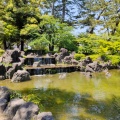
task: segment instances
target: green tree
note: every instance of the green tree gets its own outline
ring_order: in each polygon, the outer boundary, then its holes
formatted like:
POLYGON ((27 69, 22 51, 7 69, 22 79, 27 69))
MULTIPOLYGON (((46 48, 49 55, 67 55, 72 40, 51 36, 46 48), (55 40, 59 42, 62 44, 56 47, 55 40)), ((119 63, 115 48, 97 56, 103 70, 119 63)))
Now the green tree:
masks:
MULTIPOLYGON (((30 43, 29 45, 34 48, 35 48, 35 45, 35 44, 40 45, 39 48, 39 49, 45 48, 46 49, 45 45, 46 46, 47 46, 49 50, 50 51, 54 51, 54 48, 57 47, 60 49, 62 47, 68 48, 70 50, 74 50, 72 49, 76 48, 74 43, 75 37, 73 36, 71 32, 72 28, 73 27, 68 26, 66 23, 62 23, 58 20, 60 19, 56 19, 52 16, 47 15, 43 15, 42 17, 41 15, 41 21, 39 25, 40 28, 37 28, 33 30, 36 32, 32 32, 33 37, 30 38, 32 38, 30 43)), ((25 33, 25 31, 28 31, 26 30, 22 32, 25 33)), ((39 47, 36 47, 37 50, 38 48, 39 47)), ((29 32, 30 34, 30 31, 29 32)))
POLYGON ((120 9, 119 11, 120 1, 118 0, 84 0, 84 4, 83 5, 85 6, 82 6, 82 10, 80 12, 78 18, 79 16, 79 21, 81 26, 83 27, 87 26, 88 28, 87 32, 93 34, 95 29, 96 29, 97 26, 101 26, 104 31, 106 30, 109 34, 114 34, 119 23, 120 19, 120 9))
POLYGON ((7 32, 9 33, 9 31, 10 29, 11 31, 11 28, 15 30, 12 30, 11 35, 10 34, 11 37, 6 36, 7 34, 5 33, 5 36, 3 41, 4 41, 4 45, 5 47, 6 40, 12 42, 17 41, 21 42, 21 50, 25 49, 24 48, 24 41, 29 39, 29 36, 23 36, 21 33, 20 35, 21 31, 21 30, 25 28, 26 24, 34 24, 32 23, 36 24, 40 22, 40 16, 41 16, 39 7, 40 7, 41 0, 36 1, 34 0, 28 0, 30 1, 24 0, 2 0, 0 3, 0 13, 1 17, 0 18, 4 23, 4 29, 8 28, 9 29, 7 32), (17 34, 15 34, 15 31, 17 31, 17 34), (36 21, 36 23, 33 22, 36 21), (14 38, 15 39, 11 38, 14 37, 14 38), (31 19, 33 20, 30 20, 31 19))

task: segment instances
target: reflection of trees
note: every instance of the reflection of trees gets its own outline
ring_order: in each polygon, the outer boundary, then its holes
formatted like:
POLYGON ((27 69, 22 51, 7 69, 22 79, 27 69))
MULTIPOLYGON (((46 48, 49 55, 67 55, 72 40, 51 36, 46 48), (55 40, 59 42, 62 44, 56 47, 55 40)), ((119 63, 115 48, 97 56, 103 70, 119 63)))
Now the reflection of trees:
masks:
POLYGON ((22 93, 23 99, 24 97, 28 98, 26 99, 27 101, 29 96, 29 100, 34 101, 39 104, 41 104, 43 108, 40 108, 44 111, 51 111, 55 117, 55 120, 63 120, 60 118, 64 118, 64 116, 66 116, 65 118, 72 120, 74 119, 76 120, 80 120, 93 119, 90 117, 99 118, 99 117, 106 120, 120 120, 120 97, 113 96, 111 99, 101 100, 94 100, 92 96, 86 93, 86 94, 75 93, 73 92, 68 92, 63 90, 55 89, 51 89, 49 88, 45 90, 43 89, 39 89, 27 90, 21 91, 22 93), (84 109, 84 113, 81 114, 81 110, 84 109), (86 114, 88 115, 90 116, 86 116, 86 114), (31 96, 31 100, 30 98, 31 96))

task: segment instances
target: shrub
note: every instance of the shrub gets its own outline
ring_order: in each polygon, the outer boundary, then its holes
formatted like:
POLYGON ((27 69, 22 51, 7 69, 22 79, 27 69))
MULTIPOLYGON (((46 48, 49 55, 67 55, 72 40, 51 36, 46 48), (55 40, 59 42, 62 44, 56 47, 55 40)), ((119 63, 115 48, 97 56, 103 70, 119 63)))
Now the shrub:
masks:
POLYGON ((0 50, 0 56, 2 56, 2 55, 5 51, 1 49, 0 50))
POLYGON ((91 55, 88 56, 94 61, 97 60, 100 56, 101 55, 95 54, 91 55))
POLYGON ((116 65, 120 64, 120 56, 114 55, 109 55, 109 59, 112 63, 112 65, 116 65))
POLYGON ((110 60, 109 55, 105 54, 101 54, 100 56, 102 60, 106 62, 110 60))
POLYGON ((79 60, 85 57, 85 55, 84 54, 80 54, 76 53, 74 56, 75 59, 78 60, 79 60))

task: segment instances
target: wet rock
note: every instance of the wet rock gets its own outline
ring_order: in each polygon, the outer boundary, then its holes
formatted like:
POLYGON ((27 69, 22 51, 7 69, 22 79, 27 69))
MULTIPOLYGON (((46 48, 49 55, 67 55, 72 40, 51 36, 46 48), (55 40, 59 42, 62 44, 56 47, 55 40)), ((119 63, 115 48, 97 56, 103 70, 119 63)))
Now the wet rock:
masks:
POLYGON ((21 82, 25 81, 30 80, 30 76, 29 72, 28 72, 25 70, 17 70, 19 71, 15 72, 13 76, 11 81, 14 82, 21 82))
POLYGON ((40 62, 38 61, 39 62, 34 62, 33 65, 33 67, 40 67, 40 62))
POLYGON ((15 115, 13 118, 13 120, 31 120, 34 116, 38 114, 39 109, 38 106, 31 102, 28 102, 20 106, 15 115))
MULTIPOLYGON (((9 103, 5 111, 4 111, 7 116, 8 114, 8 117, 12 119, 15 115, 17 110, 18 110, 20 106, 24 104, 26 102, 22 99, 16 98, 17 99, 12 99, 9 103)), ((20 120, 19 118, 18 120, 20 120)))

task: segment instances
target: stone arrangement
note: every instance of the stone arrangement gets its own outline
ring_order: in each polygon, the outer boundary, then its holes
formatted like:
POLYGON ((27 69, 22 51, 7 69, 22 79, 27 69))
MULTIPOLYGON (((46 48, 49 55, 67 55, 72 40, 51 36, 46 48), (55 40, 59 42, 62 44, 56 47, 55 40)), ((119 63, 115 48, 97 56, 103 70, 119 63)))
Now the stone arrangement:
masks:
POLYGON ((22 52, 18 49, 16 48, 13 50, 6 50, 6 51, 1 58, 0 65, 0 80, 9 79, 11 79, 12 82, 19 82, 27 80, 30 80, 30 74, 25 70, 23 70, 23 67, 22 67, 24 63, 24 52, 22 52))
POLYGON ((22 99, 19 98, 11 99, 10 98, 11 93, 9 89, 5 87, 1 86, 0 87, 0 114, 2 117, 2 119, 0 117, 0 120, 50 120, 54 120, 51 112, 43 112, 39 113, 39 107, 35 104, 31 102, 27 102, 22 99))
MULTIPOLYGON (((24 56, 25 56, 25 53, 16 48, 13 50, 6 50, 6 51, 3 55, 0 62, 0 80, 9 79, 13 82, 20 82, 28 80, 30 80, 30 75, 52 73, 50 69, 55 69, 54 71, 60 72, 58 71, 67 71, 65 72, 73 71, 77 70, 81 72, 84 72, 84 74, 91 77, 93 72, 98 72, 108 69, 116 67, 117 66, 112 66, 110 62, 106 63, 102 62, 94 61, 89 57, 85 58, 84 60, 80 61, 75 60, 74 57, 75 52, 69 53, 67 49, 63 48, 60 49, 59 53, 55 53, 54 55, 50 54, 47 54, 46 57, 43 57, 38 55, 34 53, 29 53, 31 54, 26 55, 26 59, 24 56), (59 67, 56 63, 60 64, 63 63, 66 65, 68 65, 65 69, 65 67, 59 69, 59 67), (29 67, 32 67, 29 69, 24 70, 23 67, 24 64, 29 67), (48 66, 46 69, 41 66, 48 66), (70 65, 74 65, 72 68, 70 65), (69 66, 71 67, 69 68, 68 68, 69 66), (60 70, 61 69, 63 70, 60 70)), ((105 76, 108 73, 109 73, 107 70, 107 73, 105 71, 105 76)))

